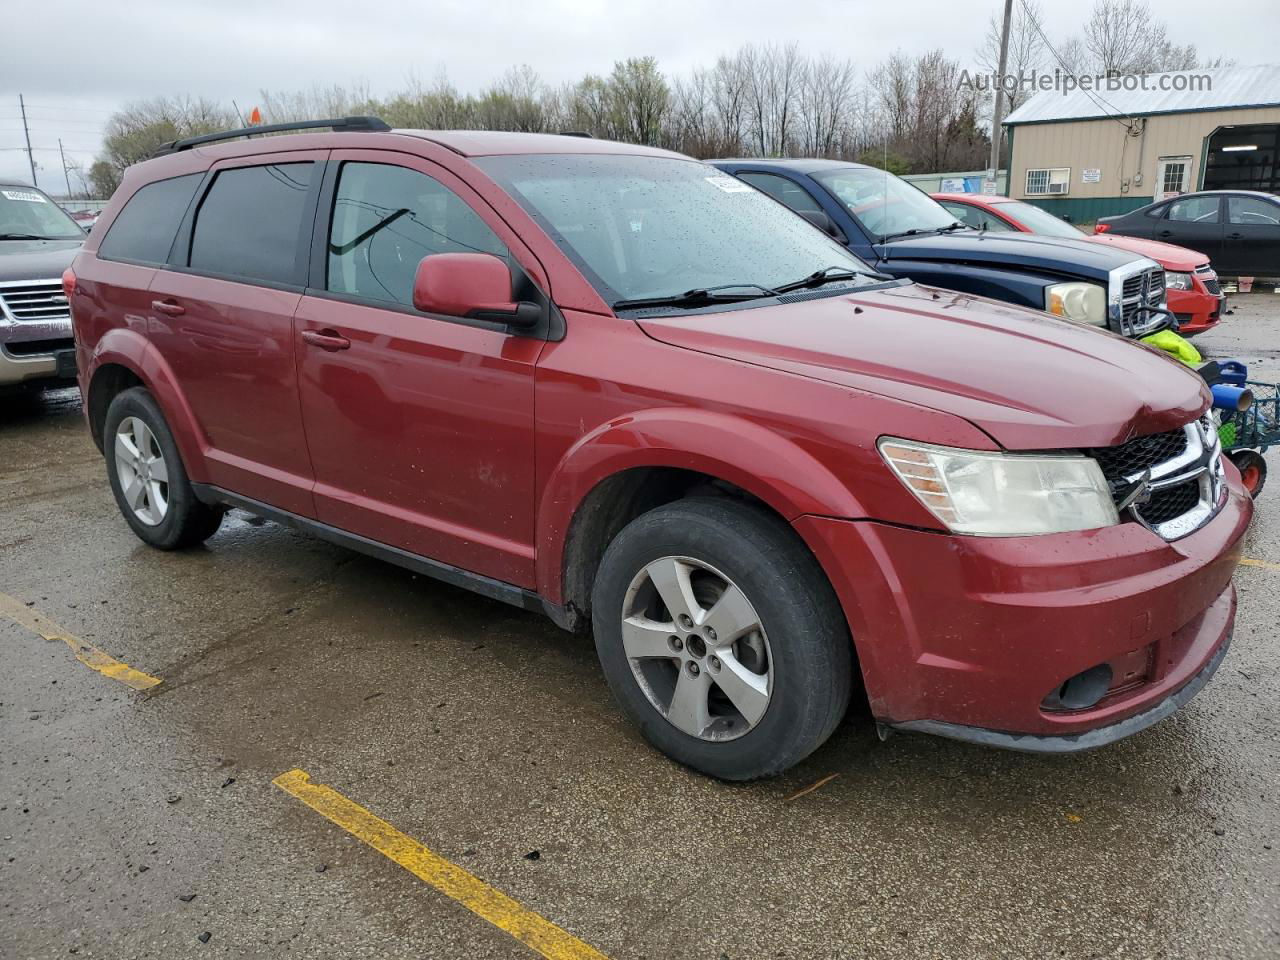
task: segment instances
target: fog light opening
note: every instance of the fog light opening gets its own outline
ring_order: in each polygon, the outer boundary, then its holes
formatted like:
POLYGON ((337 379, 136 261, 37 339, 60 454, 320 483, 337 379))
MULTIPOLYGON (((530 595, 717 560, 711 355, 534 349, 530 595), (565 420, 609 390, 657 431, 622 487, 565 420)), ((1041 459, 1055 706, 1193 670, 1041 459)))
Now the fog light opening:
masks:
POLYGON ((1114 672, 1109 664, 1103 663, 1090 668, 1068 679, 1046 697, 1042 705, 1047 708, 1076 710, 1089 708, 1099 702, 1110 688, 1114 672))

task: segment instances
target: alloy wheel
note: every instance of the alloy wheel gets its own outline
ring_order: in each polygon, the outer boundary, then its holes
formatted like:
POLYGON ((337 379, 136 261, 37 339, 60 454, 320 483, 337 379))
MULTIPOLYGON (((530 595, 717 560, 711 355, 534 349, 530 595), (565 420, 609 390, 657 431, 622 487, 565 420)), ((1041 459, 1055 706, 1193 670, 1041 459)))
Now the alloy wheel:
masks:
POLYGON ((635 575, 625 595, 622 614, 622 644, 633 674, 652 706, 669 722, 684 733, 708 741, 733 740, 746 734, 761 721, 770 703, 773 687, 773 661, 764 627, 746 594, 721 572, 705 562, 687 557, 666 557, 651 562, 635 575))
POLYGON ((117 427, 114 444, 115 462, 120 486, 125 502, 141 522, 150 526, 160 525, 167 514, 169 505, 169 478, 167 466, 163 453, 152 430, 138 417, 125 417, 117 427))

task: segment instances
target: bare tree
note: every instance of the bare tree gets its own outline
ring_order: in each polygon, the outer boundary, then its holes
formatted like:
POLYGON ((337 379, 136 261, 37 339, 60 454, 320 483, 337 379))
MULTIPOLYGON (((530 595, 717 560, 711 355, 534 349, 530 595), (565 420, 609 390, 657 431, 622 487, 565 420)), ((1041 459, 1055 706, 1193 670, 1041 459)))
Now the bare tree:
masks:
POLYGON ((1200 64, 1195 44, 1177 45, 1169 39, 1166 25, 1154 15, 1147 0, 1097 0, 1084 27, 1083 44, 1093 59, 1092 66, 1103 74, 1139 74, 1192 69, 1200 64))
MULTIPOLYGON (((1042 10, 1037 0, 1027 0, 1025 8, 1019 3, 1014 3, 1006 61, 1006 75, 1020 78, 1040 69, 1044 65, 1048 52, 1038 27, 1043 18, 1042 10)), ((991 75, 998 73, 1003 19, 993 14, 988 22, 987 31, 977 53, 978 62, 991 75)), ((1031 92, 1019 86, 1005 85, 1006 109, 1011 112, 1027 99, 1031 92)))

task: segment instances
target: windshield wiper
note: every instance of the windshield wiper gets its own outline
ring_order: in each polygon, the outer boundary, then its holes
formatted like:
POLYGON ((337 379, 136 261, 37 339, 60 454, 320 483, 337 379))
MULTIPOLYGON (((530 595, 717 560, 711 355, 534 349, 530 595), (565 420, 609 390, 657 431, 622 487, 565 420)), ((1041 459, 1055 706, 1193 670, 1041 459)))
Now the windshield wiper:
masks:
POLYGON ((0 240, 46 240, 61 239, 56 237, 52 237, 22 233, 4 233, 0 235, 0 240))
POLYGON ((711 287, 691 289, 682 293, 643 298, 623 299, 616 301, 611 305, 614 310, 623 309, 670 306, 675 307, 737 302, 764 297, 776 296, 780 291, 754 283, 730 283, 711 287), (745 290, 749 288, 759 291, 758 293, 724 293, 730 290, 745 290))
POLYGON ((968 227, 960 221, 956 221, 946 227, 932 228, 913 228, 903 231, 884 235, 880 238, 880 242, 888 242, 899 238, 924 234, 932 234, 948 232, 968 227))
POLYGON ((800 289, 819 287, 827 283, 852 279, 858 277, 865 277, 879 281, 887 281, 895 279, 890 276, 873 272, 863 271, 837 266, 829 266, 798 280, 780 285, 774 288, 779 293, 784 293, 800 289))

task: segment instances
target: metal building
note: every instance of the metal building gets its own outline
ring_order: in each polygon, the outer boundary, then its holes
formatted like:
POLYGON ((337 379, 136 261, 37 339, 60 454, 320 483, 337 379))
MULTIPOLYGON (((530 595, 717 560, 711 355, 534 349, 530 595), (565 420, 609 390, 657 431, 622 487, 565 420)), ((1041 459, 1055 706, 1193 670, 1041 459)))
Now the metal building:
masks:
POLYGON ((1098 217, 1127 212, 1161 198, 1199 189, 1251 189, 1280 194, 1280 64, 1248 67, 1231 67, 1117 78, 1094 90, 1047 90, 1036 94, 1005 119, 1010 156, 1007 195, 1035 203, 1076 223, 1091 222, 1098 217))

